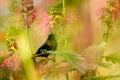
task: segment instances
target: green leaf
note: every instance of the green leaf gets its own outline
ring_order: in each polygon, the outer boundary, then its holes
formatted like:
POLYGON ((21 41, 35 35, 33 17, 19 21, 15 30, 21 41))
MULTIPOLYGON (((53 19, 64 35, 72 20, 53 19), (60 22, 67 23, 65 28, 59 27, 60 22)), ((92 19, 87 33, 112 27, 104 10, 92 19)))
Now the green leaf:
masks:
POLYGON ((49 11, 50 14, 53 15, 58 15, 58 14, 62 15, 63 9, 63 3, 64 2, 60 1, 56 3, 49 11))
POLYGON ((120 77, 120 75, 110 75, 108 76, 95 76, 90 78, 84 79, 82 80, 103 80, 114 79, 120 77))
POLYGON ((0 57, 0 65, 4 60, 4 58, 2 57, 0 57))
POLYGON ((102 67, 110 69, 112 64, 108 63, 98 62, 97 64, 102 67))
POLYGON ((8 77, 10 72, 7 68, 3 68, 1 69, 0 70, 0 80, 8 80, 8 77))
POLYGON ((85 72, 78 64, 78 59, 76 58, 80 57, 78 58, 83 58, 79 55, 78 55, 75 53, 70 52, 66 51, 48 51, 48 53, 55 54, 56 56, 63 57, 65 61, 69 63, 71 66, 72 64, 72 67, 83 73, 85 73, 85 72))
POLYGON ((114 64, 118 63, 119 65, 120 63, 120 52, 116 53, 113 53, 105 57, 106 61, 111 62, 114 64))

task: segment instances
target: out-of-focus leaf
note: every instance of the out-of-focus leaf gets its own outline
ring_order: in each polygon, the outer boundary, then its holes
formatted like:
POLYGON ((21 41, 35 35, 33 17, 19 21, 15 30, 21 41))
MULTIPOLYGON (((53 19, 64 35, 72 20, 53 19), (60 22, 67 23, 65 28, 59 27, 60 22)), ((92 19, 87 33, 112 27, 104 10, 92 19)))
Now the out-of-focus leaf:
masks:
POLYGON ((66 61, 58 61, 55 63, 53 63, 46 67, 48 68, 44 69, 47 70, 45 72, 45 76, 42 78, 45 78, 41 80, 48 80, 46 79, 52 80, 56 80, 60 79, 60 76, 63 75, 64 75, 70 71, 73 70, 73 69, 70 64, 65 62, 66 61), (54 79, 55 78, 57 79, 54 79))
POLYGON ((92 46, 88 48, 82 52, 81 53, 82 57, 86 58, 82 60, 81 63, 82 67, 84 65, 85 68, 88 69, 95 69, 97 65, 98 66, 100 61, 101 64, 101 60, 103 56, 103 54, 105 47, 105 42, 103 42, 97 45, 92 46))
POLYGON ((100 66, 108 67, 108 65, 102 64, 101 61, 103 54, 105 46, 105 43, 103 42, 101 43, 98 45, 97 45, 90 47, 81 53, 81 55, 79 55, 75 53, 64 51, 48 51, 48 53, 52 53, 58 56, 63 57, 65 61, 66 61, 74 67, 72 68, 75 68, 81 72, 83 72, 84 74, 85 70, 90 69, 95 69, 96 67, 97 66, 102 65, 100 66), (78 58, 79 56, 79 60, 78 58))
POLYGON ((21 1, 19 0, 9 0, 9 10, 12 12, 16 13, 18 11, 21 1))
POLYGON ((49 59, 40 59, 42 60, 37 59, 39 60, 35 62, 36 67, 37 66, 42 65, 48 64, 47 63, 49 59))
POLYGON ((103 53, 105 48, 106 43, 104 42, 101 43, 97 45, 94 45, 89 47, 85 50, 82 52, 81 53, 82 56, 86 57, 86 60, 88 58, 89 60, 89 58, 93 60, 94 60, 98 59, 97 60, 101 59, 102 55, 103 57, 103 53))
POLYGON ((4 58, 2 56, 0 59, 0 64, 3 62, 4 58))
POLYGON ((107 76, 97 76, 99 77, 95 76, 90 78, 84 79, 82 80, 108 80, 108 79, 112 80, 116 78, 119 78, 120 76, 120 75, 111 75, 107 76))
POLYGON ((7 80, 8 78, 8 76, 10 72, 7 68, 3 68, 1 69, 0 67, 0 80, 7 80))
POLYGON ((120 52, 116 53, 113 53, 105 57, 106 61, 108 61, 109 63, 109 61, 115 64, 117 63, 120 64, 120 52))
POLYGON ((108 63, 98 62, 97 64, 102 67, 110 69, 112 64, 108 63))
POLYGON ((65 0, 66 5, 69 6, 76 6, 77 4, 77 6, 81 4, 83 1, 84 0, 65 0))
POLYGON ((6 35, 1 29, 0 32, 0 41, 5 41, 6 35))
POLYGON ((48 53, 51 53, 56 55, 60 57, 63 57, 65 61, 69 63, 71 66, 72 64, 72 67, 83 73, 85 72, 84 69, 81 68, 78 63, 79 61, 78 57, 81 58, 83 58, 79 55, 78 55, 75 53, 64 51, 48 51, 48 53))
POLYGON ((51 15, 59 15, 57 14, 62 15, 63 9, 63 3, 64 2, 60 1, 56 3, 49 11, 51 15))

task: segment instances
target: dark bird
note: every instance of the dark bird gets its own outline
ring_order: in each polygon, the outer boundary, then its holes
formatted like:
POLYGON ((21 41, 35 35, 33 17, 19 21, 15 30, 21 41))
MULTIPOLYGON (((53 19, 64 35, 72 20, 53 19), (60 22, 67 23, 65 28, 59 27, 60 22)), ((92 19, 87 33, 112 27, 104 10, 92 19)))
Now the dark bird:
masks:
POLYGON ((44 44, 39 48, 33 57, 34 58, 38 57, 42 57, 49 58, 47 57, 51 54, 46 51, 55 50, 57 49, 57 42, 53 33, 51 33, 48 37, 48 38, 44 44))

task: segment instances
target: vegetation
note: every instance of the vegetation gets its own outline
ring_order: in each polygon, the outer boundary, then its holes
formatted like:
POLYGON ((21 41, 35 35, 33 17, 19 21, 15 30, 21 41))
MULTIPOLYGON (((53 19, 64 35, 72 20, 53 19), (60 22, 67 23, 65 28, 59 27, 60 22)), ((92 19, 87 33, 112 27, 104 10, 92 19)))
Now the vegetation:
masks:
MULTIPOLYGON (((61 0, 57 0, 50 4, 46 4, 46 2, 37 0, 8 0, 9 5, 7 15, 0 15, 0 72, 0 80, 120 80, 120 73, 116 74, 111 70, 120 65, 120 51, 117 50, 113 52, 113 51, 109 52, 110 48, 109 45, 116 39, 118 39, 120 33, 118 29, 120 25, 120 0, 107 0, 107 4, 105 8, 100 13, 102 14, 99 20, 102 24, 100 25, 105 29, 99 33, 103 35, 98 37, 102 39, 92 42, 92 37, 93 36, 89 35, 90 30, 92 31, 90 20, 90 16, 88 12, 84 10, 88 5, 89 1, 75 0, 67 0, 69 1, 61 0), (102 69, 110 70, 112 74, 103 74, 102 69), (50 7, 41 7, 43 4, 50 7), (81 12, 77 11, 80 7, 81 12), (85 26, 89 25, 89 29, 85 26), (84 37, 79 37, 79 35, 84 37), (85 40, 88 39, 88 43, 87 40, 85 40)), ((115 45, 113 47, 117 48, 115 45)), ((52 1, 48 1, 48 3, 50 2, 52 1)))

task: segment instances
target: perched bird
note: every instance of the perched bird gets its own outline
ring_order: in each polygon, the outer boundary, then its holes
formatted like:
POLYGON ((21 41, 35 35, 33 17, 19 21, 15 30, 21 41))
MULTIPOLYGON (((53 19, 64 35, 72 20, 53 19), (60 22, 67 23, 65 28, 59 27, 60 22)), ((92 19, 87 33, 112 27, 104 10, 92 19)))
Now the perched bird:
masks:
POLYGON ((44 44, 39 48, 33 57, 34 58, 38 57, 42 57, 49 58, 47 57, 51 54, 46 52, 48 51, 53 50, 55 50, 57 49, 57 42, 53 33, 51 33, 48 37, 48 38, 44 44))

